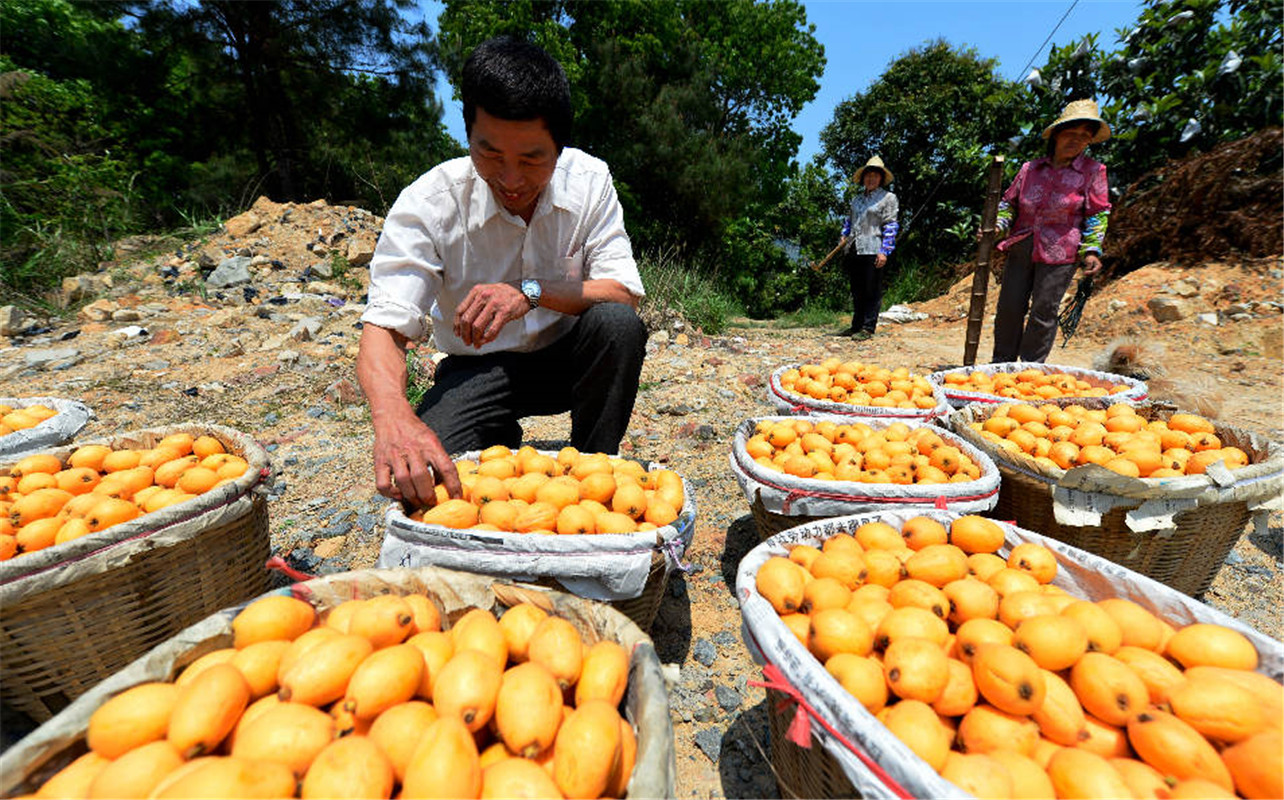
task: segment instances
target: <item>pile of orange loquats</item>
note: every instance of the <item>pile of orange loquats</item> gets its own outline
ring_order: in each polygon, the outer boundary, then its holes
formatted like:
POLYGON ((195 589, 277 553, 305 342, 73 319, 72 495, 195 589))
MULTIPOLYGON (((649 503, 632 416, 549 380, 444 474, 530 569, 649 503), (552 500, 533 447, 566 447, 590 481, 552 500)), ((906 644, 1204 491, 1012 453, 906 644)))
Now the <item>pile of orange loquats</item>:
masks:
POLYGON ((838 423, 826 420, 815 422, 801 417, 775 420, 760 420, 744 445, 748 454, 760 466, 796 477, 828 481, 849 481, 866 483, 924 484, 970 481, 980 477, 980 466, 965 453, 929 427, 908 425, 898 422, 876 429, 864 423, 838 423))
POLYGON ((783 390, 808 398, 860 406, 912 409, 933 409, 937 404, 931 383, 923 376, 912 375, 907 368, 888 369, 877 365, 853 361, 844 362, 834 356, 817 364, 807 364, 785 370, 779 378, 783 390))
POLYGON ((618 710, 627 687, 630 655, 614 641, 585 642, 572 623, 527 602, 512 606, 497 620, 489 610, 472 608, 444 632, 440 611, 428 595, 387 595, 342 603, 321 616, 305 601, 281 595, 264 597, 247 606, 232 622, 233 646, 206 653, 187 666, 173 682, 141 683, 107 700, 90 716, 86 736, 89 751, 43 783, 35 797, 258 797, 338 798, 623 797, 637 756, 637 735, 618 710))
POLYGON ((58 414, 56 410, 42 404, 34 404, 30 406, 18 408, 0 402, 0 436, 4 436, 17 431, 33 428, 58 414))
POLYGON ((228 453, 216 437, 177 433, 162 438, 153 449, 117 449, 101 444, 84 445, 72 451, 65 461, 52 453, 34 454, 18 460, 0 480, 0 561, 61 544, 188 500, 238 478, 249 468, 244 458, 228 453))
POLYGON ((1053 405, 1004 404, 997 407, 987 419, 970 423, 970 427, 996 446, 1010 452, 1027 454, 1043 467, 1065 469, 1092 463, 1130 477, 1157 478, 1203 474, 1209 465, 1222 460, 1232 470, 1249 465, 1250 456, 1238 447, 1223 445, 1211 421, 1199 415, 1184 413, 1148 420, 1129 405, 1120 403, 1104 409, 1088 409, 1078 405, 1060 407, 1053 405))
POLYGON ((1284 687, 1257 670, 1259 655, 1249 638, 1230 628, 1201 622, 1176 629, 1138 604, 1118 597, 1090 602, 1052 584, 1058 565, 1054 552, 1034 542, 1018 543, 1005 558, 997 554, 1005 540, 1001 526, 978 516, 957 517, 947 526, 927 516, 907 519, 900 530, 879 520, 827 538, 820 548, 795 544, 787 557, 772 556, 757 571, 756 587, 802 644, 851 695, 940 775, 977 797, 1245 797, 1281 797, 1284 792, 1284 687))
POLYGON ((977 370, 969 373, 958 371, 946 373, 943 378, 947 393, 951 390, 995 395, 1008 398, 1035 401, 1072 397, 1105 397, 1127 391, 1131 387, 1126 384, 1110 384, 1094 383, 1067 373, 1031 368, 1013 373, 1001 372, 992 374, 977 370))
POLYGON ((654 530, 677 520, 686 499, 681 476, 668 469, 648 470, 638 462, 601 453, 583 453, 569 446, 555 454, 540 452, 526 445, 515 451, 501 444, 482 450, 476 460, 462 459, 455 462, 462 486, 462 498, 450 498, 443 485, 436 485, 437 503, 430 508, 413 511, 408 518, 430 524, 460 529, 563 535, 621 533, 654 530))

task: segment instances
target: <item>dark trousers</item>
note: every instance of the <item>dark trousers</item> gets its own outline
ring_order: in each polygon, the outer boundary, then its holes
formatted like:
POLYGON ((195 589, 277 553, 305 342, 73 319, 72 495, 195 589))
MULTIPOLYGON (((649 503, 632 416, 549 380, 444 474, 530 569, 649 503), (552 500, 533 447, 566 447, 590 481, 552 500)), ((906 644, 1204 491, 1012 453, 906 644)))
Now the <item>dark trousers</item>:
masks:
POLYGON ((448 355, 438 367, 434 382, 416 412, 436 434, 447 452, 454 454, 501 444, 516 448, 522 441, 521 417, 571 412, 571 445, 582 451, 616 453, 628 425, 637 392, 647 336, 645 327, 632 307, 618 303, 602 303, 586 309, 569 332, 549 346, 534 352, 502 352, 473 356, 448 355))
POLYGON ((996 363, 1016 361, 1044 362, 1052 350, 1057 330, 1057 318, 1061 301, 1076 271, 1076 263, 1053 265, 1032 263, 1033 237, 1028 237, 1009 249, 1003 272, 994 325, 994 347, 992 361, 996 363))
POLYGON ((850 252, 845 255, 843 264, 849 278, 853 305, 853 314, 851 326, 853 332, 863 331, 873 334, 875 331, 881 306, 882 293, 881 270, 875 267, 875 254, 861 255, 850 252))

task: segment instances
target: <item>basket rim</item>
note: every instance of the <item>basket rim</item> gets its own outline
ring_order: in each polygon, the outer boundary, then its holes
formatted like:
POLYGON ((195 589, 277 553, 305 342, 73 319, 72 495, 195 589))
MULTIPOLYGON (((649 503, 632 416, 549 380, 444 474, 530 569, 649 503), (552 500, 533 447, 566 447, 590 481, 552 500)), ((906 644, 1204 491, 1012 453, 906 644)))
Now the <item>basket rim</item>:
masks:
POLYGON ((1108 382, 1128 386, 1126 390, 1112 395, 1098 396, 1076 396, 1055 398, 1046 402, 1076 402, 1082 400, 1104 400, 1134 404, 1148 399, 1148 387, 1145 382, 1128 376, 1080 367, 1039 362, 1014 361, 958 367, 934 372, 927 377, 933 384, 941 387, 944 395, 952 403, 960 401, 981 403, 1032 402, 1023 398, 1005 398, 996 394, 958 389, 945 382, 945 375, 974 372, 1011 373, 1034 369, 1047 373, 1058 372, 1078 376, 1102 383, 1108 382))
MULTIPOLYGON (((929 381, 936 404, 930 409, 891 408, 876 406, 863 406, 807 397, 785 389, 779 380, 785 371, 802 366, 801 361, 780 366, 773 371, 768 382, 768 394, 794 409, 795 415, 800 412, 832 414, 850 417, 884 417, 896 420, 929 420, 948 414, 951 408, 945 395, 938 385, 929 381)), ((928 379, 926 375, 911 373, 911 377, 921 377, 928 379)))

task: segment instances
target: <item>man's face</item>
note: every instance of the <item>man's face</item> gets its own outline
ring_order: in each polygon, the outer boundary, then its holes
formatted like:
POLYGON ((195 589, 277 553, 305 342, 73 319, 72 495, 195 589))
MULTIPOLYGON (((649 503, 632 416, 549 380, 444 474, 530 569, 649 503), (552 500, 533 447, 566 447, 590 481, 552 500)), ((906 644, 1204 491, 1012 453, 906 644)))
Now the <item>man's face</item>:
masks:
POLYGON ((491 189, 495 197, 507 211, 529 222, 541 193, 551 180, 558 157, 556 145, 543 119, 527 120, 504 120, 491 115, 481 108, 477 108, 469 141, 470 156, 478 173, 491 189))

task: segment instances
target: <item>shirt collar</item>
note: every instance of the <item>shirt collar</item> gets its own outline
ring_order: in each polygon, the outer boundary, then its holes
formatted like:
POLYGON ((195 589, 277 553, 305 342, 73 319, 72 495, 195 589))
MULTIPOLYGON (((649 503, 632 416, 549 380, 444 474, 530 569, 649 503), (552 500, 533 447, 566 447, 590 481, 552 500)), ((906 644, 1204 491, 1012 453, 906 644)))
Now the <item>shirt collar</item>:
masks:
MULTIPOLYGON (((1089 166, 1094 163, 1085 153, 1082 153, 1073 159, 1068 166, 1078 172, 1086 174, 1089 170, 1089 166)), ((1038 159, 1033 163, 1036 168, 1046 167, 1053 168, 1052 156, 1045 156, 1038 159)))
MULTIPOLYGON (((583 204, 567 188, 568 169, 565 164, 571 153, 571 148, 564 148, 558 159, 552 178, 539 197, 531 222, 550 212, 555 208, 576 212, 583 204)), ((469 162, 468 169, 474 188, 470 202, 470 218, 473 229, 479 229, 496 216, 517 218, 506 211, 496 199, 493 192, 477 172, 471 158, 466 157, 469 162)))

